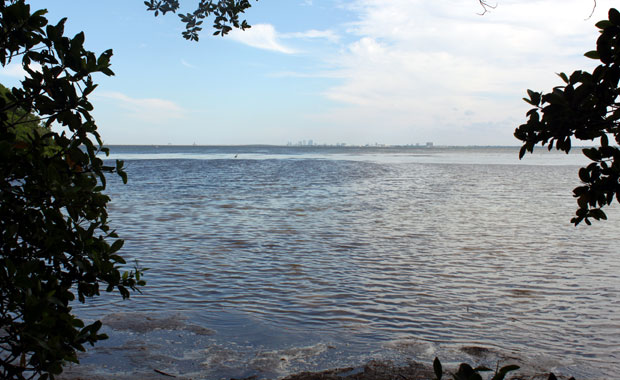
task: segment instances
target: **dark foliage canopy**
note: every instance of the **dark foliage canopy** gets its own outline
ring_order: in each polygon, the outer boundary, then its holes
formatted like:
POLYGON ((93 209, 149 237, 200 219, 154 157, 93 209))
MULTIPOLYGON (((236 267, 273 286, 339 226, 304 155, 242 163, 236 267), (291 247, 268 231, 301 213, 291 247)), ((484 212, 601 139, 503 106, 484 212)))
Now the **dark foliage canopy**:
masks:
MULTIPOLYGON (((196 7, 196 10, 191 13, 179 14, 181 21, 185 24, 186 30, 182 32, 183 37, 189 40, 198 41, 203 22, 208 17, 213 16, 213 34, 224 36, 234 28, 238 28, 244 30, 251 27, 246 20, 240 21, 239 16, 252 6, 250 0, 200 0, 196 7)), ((148 0, 144 2, 148 11, 152 11, 156 17, 160 14, 164 15, 169 12, 176 13, 180 7, 180 0, 148 0)), ((487 0, 478 0, 482 10, 479 14, 482 15, 497 7, 497 3, 493 4, 487 0)), ((594 0, 594 7, 596 7, 596 0, 594 0)))
POLYGON ((124 298, 144 283, 140 270, 121 272, 124 261, 117 253, 124 243, 108 225, 106 208, 109 198, 103 193, 106 183, 106 174, 116 173, 126 180, 122 162, 117 161, 115 166, 106 166, 98 155, 106 153, 91 114, 93 107, 87 98, 96 87, 92 74, 114 75, 110 68, 111 49, 97 56, 84 48, 84 34, 80 33, 71 38, 64 36, 64 19, 55 25, 49 25, 43 9, 33 12, 23 0, 0 0, 0 64, 4 66, 19 59, 26 74, 19 87, 8 90, 3 86, 0 98, 0 379, 53 378, 66 362, 77 362, 76 351, 83 350, 86 343, 92 344, 106 337, 99 333, 100 321, 88 325, 72 314, 70 302, 76 299, 81 302, 100 293, 100 285, 107 291, 119 291, 124 298))
POLYGON ((612 8, 608 14, 608 20, 602 20, 596 24, 600 31, 596 50, 588 52, 584 55, 601 63, 591 72, 577 70, 569 76, 563 73, 558 74, 564 83, 547 94, 528 90, 528 97, 523 99, 534 107, 527 113, 528 121, 516 129, 515 136, 524 143, 519 154, 521 159, 527 152, 532 152, 536 144, 547 145, 549 150, 555 148, 568 153, 571 149, 573 139, 598 142, 596 146, 583 149, 583 153, 592 163, 580 169, 578 174, 582 184, 573 190, 578 206, 575 217, 570 220, 576 225, 583 221, 589 225, 592 219, 599 220, 607 218, 602 208, 611 204, 616 200, 620 203, 620 150, 618 146, 610 143, 620 144, 620 103, 618 103, 620 74, 620 12, 612 8))
MULTIPOLYGON (((250 0, 200 0, 194 12, 185 14, 179 14, 180 19, 186 25, 186 30, 182 32, 183 37, 189 40, 195 41, 199 41, 199 33, 202 29, 203 20, 211 16, 214 17, 213 23, 214 35, 219 35, 224 36, 234 28, 238 28, 244 30, 251 27, 245 20, 240 21, 239 17, 247 9, 251 7, 250 0)), ((180 7, 179 0, 150 0, 144 2, 148 11, 153 11, 156 17, 160 14, 164 15, 169 12, 176 13, 180 7)))

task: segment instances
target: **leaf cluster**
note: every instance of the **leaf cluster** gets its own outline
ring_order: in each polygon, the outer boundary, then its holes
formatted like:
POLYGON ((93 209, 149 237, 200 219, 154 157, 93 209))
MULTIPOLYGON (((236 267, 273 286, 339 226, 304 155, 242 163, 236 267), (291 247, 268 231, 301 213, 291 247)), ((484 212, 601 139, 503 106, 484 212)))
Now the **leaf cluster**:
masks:
MULTIPOLYGON (((244 30, 251 27, 246 20, 240 21, 240 16, 247 9, 251 7, 250 0, 200 0, 195 10, 191 13, 179 14, 181 21, 185 24, 186 30, 181 33, 186 40, 199 41, 199 33, 202 29, 203 20, 213 15, 213 35, 219 35, 224 36, 234 28, 244 30)), ((164 15, 169 12, 175 13, 179 10, 180 5, 178 0, 148 0, 144 2, 148 11, 153 11, 156 17, 160 14, 164 15)))
MULTIPOLYGON (((482 380, 481 372, 490 372, 493 370, 484 366, 478 366, 474 368, 470 365, 466 363, 461 363, 455 373, 451 373, 453 380, 482 380)), ((516 365, 509 365, 499 368, 499 364, 491 377, 491 380, 504 380, 508 373, 513 371, 517 371, 520 367, 516 365)), ((442 380, 444 374, 444 370, 440 360, 436 357, 433 362, 433 368, 436 380, 442 380)), ((548 380, 558 380, 554 373, 549 373, 548 380)), ((575 380, 573 376, 568 380, 575 380)))
POLYGON ((599 220, 607 218, 602 208, 616 201, 620 202, 620 150, 616 144, 620 144, 620 101, 618 103, 620 74, 620 12, 613 8, 608 12, 608 20, 603 20, 595 24, 600 31, 596 50, 585 53, 586 57, 601 61, 592 72, 577 70, 569 76, 564 73, 557 74, 565 84, 554 88, 549 94, 527 90, 528 97, 523 99, 534 107, 527 112, 528 121, 515 129, 515 137, 523 142, 519 155, 520 159, 528 152, 533 152, 535 146, 539 144, 569 153, 574 139, 599 143, 596 147, 583 149, 583 154, 593 162, 578 171, 582 184, 573 190, 578 206, 575 217, 570 220, 576 225, 583 221, 589 225, 592 219, 599 220), (614 139, 615 145, 610 143, 610 139, 614 139))
MULTIPOLYGON (((456 373, 452 373, 453 380, 482 380, 481 372, 488 372, 492 371, 491 369, 483 366, 479 366, 475 368, 466 363, 461 363, 456 373)), ((516 365, 509 365, 496 369, 491 380, 503 380, 509 372, 518 370, 520 367, 516 365)), ((440 360, 436 357, 433 363, 433 367, 436 380, 442 380, 443 376, 443 369, 440 360)))
POLYGON ((97 87, 92 78, 94 74, 114 75, 110 68, 111 49, 98 55, 85 49, 83 32, 71 37, 64 36, 65 18, 55 25, 48 24, 45 9, 32 12, 25 0, 0 0, 0 64, 4 66, 18 59, 26 73, 20 87, 9 89, 2 87, 0 99, 0 379, 55 378, 66 362, 77 362, 76 352, 84 350, 84 344, 92 344, 107 337, 99 332, 102 323, 96 322, 88 325, 72 314, 70 303, 76 299, 80 302, 100 294, 100 285, 107 291, 117 291, 125 298, 144 284, 141 268, 121 273, 125 261, 117 254, 124 243, 108 225, 107 205, 109 198, 104 192, 107 175, 114 173, 127 182, 122 161, 117 161, 115 166, 106 166, 99 156, 109 151, 104 147, 91 112, 93 108, 87 97, 97 87))

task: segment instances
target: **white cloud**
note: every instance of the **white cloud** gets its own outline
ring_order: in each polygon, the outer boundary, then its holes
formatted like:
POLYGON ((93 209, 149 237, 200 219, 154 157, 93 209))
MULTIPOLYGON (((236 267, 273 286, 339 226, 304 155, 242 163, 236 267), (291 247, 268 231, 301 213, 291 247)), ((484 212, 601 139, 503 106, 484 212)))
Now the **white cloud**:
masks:
POLYGON ((332 78, 339 79, 342 77, 333 71, 319 71, 307 72, 285 71, 281 71, 279 72, 275 72, 267 74, 268 77, 277 78, 332 78))
POLYGON ((196 67, 196 66, 189 63, 183 59, 181 59, 181 64, 186 67, 188 68, 195 69, 196 67))
MULTIPOLYGON (((497 8, 484 16, 478 16, 477 1, 445 0, 432 2, 425 0, 357 0, 349 4, 350 10, 357 14, 357 20, 347 25, 347 31, 355 40, 336 58, 337 74, 343 79, 340 84, 327 89, 324 95, 342 105, 322 116, 328 121, 344 123, 348 120, 359 128, 376 128, 378 122, 388 135, 399 128, 431 134, 452 128, 465 136, 471 130, 470 141, 448 141, 445 135, 443 143, 473 143, 489 136, 480 136, 480 125, 497 125, 495 133, 500 143, 518 143, 511 136, 517 121, 523 119, 527 106, 521 99, 527 88, 548 90, 559 82, 554 72, 588 68, 593 62, 582 57, 583 53, 594 48, 597 35, 594 22, 604 17, 611 1, 599 0, 597 12, 590 21, 583 21, 591 12, 592 3, 581 0, 501 0, 497 8)), ((489 134, 489 128, 484 127, 484 133, 489 134)), ((436 141, 443 137, 437 134, 436 141)))
POLYGON ((340 36, 335 33, 334 31, 330 30, 320 30, 312 29, 304 32, 300 32, 283 34, 281 38, 290 38, 313 39, 325 39, 331 42, 337 42, 340 40, 340 36))
POLYGON ((0 75, 15 78, 23 78, 27 75, 21 64, 18 64, 14 63, 0 68, 0 75))
MULTIPOLYGON (((22 79, 27 75, 26 71, 23 68, 21 63, 12 63, 8 65, 0 68, 0 75, 13 78, 22 79)), ((32 68, 36 71, 41 71, 41 65, 37 64, 32 64, 31 68, 32 68)))
POLYGON ((108 99, 114 101, 118 107, 125 109, 130 117, 143 121, 154 123, 165 123, 171 120, 180 119, 184 117, 187 111, 175 103, 169 100, 154 98, 133 98, 122 93, 118 92, 102 92, 92 96, 96 98, 108 99))
POLYGON ((279 38, 273 25, 267 24, 255 24, 250 28, 243 31, 237 29, 233 29, 228 36, 231 39, 255 48, 279 52, 286 54, 292 54, 296 51, 286 46, 279 42, 279 38))

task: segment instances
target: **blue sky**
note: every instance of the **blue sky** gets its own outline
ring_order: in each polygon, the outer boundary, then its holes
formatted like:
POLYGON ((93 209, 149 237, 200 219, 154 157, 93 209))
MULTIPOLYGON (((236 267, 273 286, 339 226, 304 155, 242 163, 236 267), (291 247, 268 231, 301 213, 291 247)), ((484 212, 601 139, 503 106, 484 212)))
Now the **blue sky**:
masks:
MULTIPOLYGON (((98 53, 112 47, 114 77, 95 77, 100 86, 91 97, 99 130, 106 144, 282 144, 312 139, 315 143, 384 144, 412 144, 430 141, 440 145, 519 145, 512 135, 515 128, 524 121, 528 106, 521 100, 527 88, 546 91, 561 83, 555 72, 592 68, 596 64, 582 55, 593 48, 598 34, 593 24, 606 16, 612 0, 599 0, 595 14, 588 20, 593 4, 591 0, 498 0, 498 8, 481 17, 478 0, 259 0, 245 15, 254 28, 221 38, 206 30, 198 43, 182 39, 183 26, 176 15, 155 18, 140 0, 38 0, 29 2, 33 8, 48 8, 50 22, 67 16, 67 35, 85 31, 87 48, 98 53)), ((17 66, 0 70, 0 82, 15 86, 21 74, 17 66)), ((182 11, 192 11, 198 0, 183 0, 182 11)))

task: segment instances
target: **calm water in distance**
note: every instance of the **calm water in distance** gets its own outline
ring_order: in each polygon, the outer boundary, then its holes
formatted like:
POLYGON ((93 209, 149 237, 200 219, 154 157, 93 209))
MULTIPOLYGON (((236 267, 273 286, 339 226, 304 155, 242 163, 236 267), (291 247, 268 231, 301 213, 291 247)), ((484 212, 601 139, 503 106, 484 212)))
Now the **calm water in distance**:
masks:
MULTIPOLYGON (((585 161, 578 151, 568 156, 541 150, 519 162, 516 148, 430 148, 204 147, 121 147, 112 147, 110 158, 124 159, 130 180, 126 186, 116 179, 109 179, 111 224, 126 241, 122 254, 148 268, 146 289, 127 302, 107 295, 76 309, 87 318, 99 318, 118 311, 185 318, 193 323, 216 331, 210 336, 177 334, 176 360, 167 371, 205 378, 258 375, 277 376, 300 370, 356 365, 373 358, 430 361, 437 355, 446 361, 488 362, 494 368, 496 360, 512 361, 589 379, 610 377, 620 372, 620 214, 616 205, 608 210, 609 221, 576 228, 569 223, 576 207, 571 190, 578 185, 577 168, 585 161), (487 349, 482 357, 469 356, 461 349, 470 345, 487 349)), ((111 331, 110 347, 134 342, 139 333, 111 331)), ((102 363, 111 353, 95 349, 84 363, 102 363)), ((174 338, 151 335, 173 348, 174 338)))

